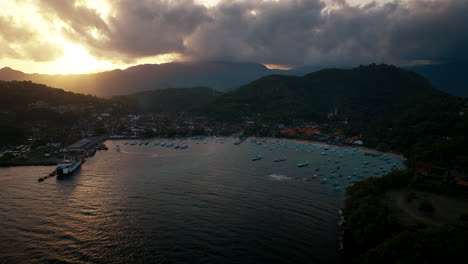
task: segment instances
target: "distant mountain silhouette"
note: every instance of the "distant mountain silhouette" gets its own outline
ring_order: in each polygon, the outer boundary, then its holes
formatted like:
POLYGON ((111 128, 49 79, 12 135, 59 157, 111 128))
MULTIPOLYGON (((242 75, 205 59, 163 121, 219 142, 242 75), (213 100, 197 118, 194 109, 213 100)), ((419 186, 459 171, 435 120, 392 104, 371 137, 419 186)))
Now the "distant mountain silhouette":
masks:
MULTIPOLYGON (((278 74, 300 76, 320 70, 321 66, 307 66, 286 70, 276 70, 268 69, 264 65, 255 63, 223 62, 189 62, 183 63, 149 64, 135 66, 124 70, 116 70, 98 73, 88 74, 61 75, 27 74, 7 67, 0 70, 0 80, 28 80, 69 91, 95 95, 102 97, 108 97, 135 93, 143 91, 179 87, 192 87, 199 86, 210 87, 222 92, 232 90, 265 76, 273 74, 278 74)), ((464 97, 468 96, 468 81, 466 77, 468 73, 468 63, 457 63, 406 67, 406 69, 413 70, 428 79, 435 88, 445 91, 453 95, 464 97)))
POLYGON ((150 64, 134 66, 124 70, 116 70, 105 72, 89 74, 59 75, 28 74, 8 68, 0 69, 0 80, 10 81, 11 80, 30 80, 37 83, 42 83, 47 85, 64 89, 70 91, 106 97, 128 94, 144 91, 174 87, 187 87, 200 86, 213 87, 220 91, 225 91, 233 89, 266 75, 278 73, 289 74, 296 73, 292 71, 272 70, 267 68, 261 64, 249 63, 213 62, 193 62, 191 63, 169 63, 157 65, 150 64))
POLYGON ((468 62, 466 61, 464 62, 460 62, 441 64, 437 64, 425 65, 406 67, 406 69, 412 70, 423 76, 430 81, 432 85, 436 88, 444 91, 450 94, 461 97, 468 97, 468 62))

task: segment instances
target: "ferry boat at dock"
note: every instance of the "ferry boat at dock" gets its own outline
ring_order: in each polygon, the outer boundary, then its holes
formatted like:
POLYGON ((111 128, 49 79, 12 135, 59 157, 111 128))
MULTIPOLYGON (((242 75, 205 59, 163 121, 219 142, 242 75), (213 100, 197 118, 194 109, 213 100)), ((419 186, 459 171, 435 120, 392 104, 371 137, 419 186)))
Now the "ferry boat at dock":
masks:
POLYGON ((74 172, 80 167, 83 162, 83 159, 79 158, 75 158, 71 160, 65 160, 58 164, 56 170, 57 175, 57 179, 60 179, 65 177, 66 176, 70 175, 74 172))

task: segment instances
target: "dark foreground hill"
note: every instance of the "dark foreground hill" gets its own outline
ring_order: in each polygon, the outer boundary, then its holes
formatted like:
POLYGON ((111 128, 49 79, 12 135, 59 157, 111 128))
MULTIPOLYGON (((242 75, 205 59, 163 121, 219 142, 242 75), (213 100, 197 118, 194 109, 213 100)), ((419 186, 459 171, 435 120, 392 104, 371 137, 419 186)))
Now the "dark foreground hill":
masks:
POLYGON ((94 96, 78 94, 26 81, 14 81, 10 82, 0 81, 0 144, 19 144, 23 142, 26 136, 41 133, 46 136, 51 135, 57 135, 62 136, 60 139, 56 137, 50 140, 59 140, 62 138, 67 138, 72 132, 73 125, 84 115, 83 111, 76 112, 76 109, 82 109, 86 110, 93 106, 92 110, 104 105, 105 101, 94 96))
POLYGON ((204 106, 220 94, 220 93, 211 88, 203 87, 194 87, 190 88, 177 88, 163 89, 148 91, 127 95, 113 97, 112 100, 117 101, 125 105, 130 109, 146 112, 167 112, 171 113, 184 112, 189 112, 204 106))
POLYGON ((326 113, 331 113, 349 121, 360 121, 360 119, 377 118, 401 113, 406 108, 416 103, 439 97, 447 97, 448 95, 435 89, 423 78, 415 73, 397 68, 393 66, 381 65, 369 65, 348 70, 342 69, 330 69, 318 71, 301 77, 295 76, 273 75, 267 76, 225 94, 212 103, 207 110, 216 114, 218 118, 239 119, 244 116, 248 116, 253 113, 261 113, 275 121, 285 121, 289 118, 313 118, 319 116, 324 117, 326 113))
POLYGON ((9 82, 5 81, 0 81, 0 108, 5 109, 10 109, 24 108, 33 103, 40 101, 44 104, 53 105, 64 105, 77 104, 96 103, 102 101, 94 96, 79 94, 65 91, 61 89, 52 88, 42 84, 39 84, 28 81, 13 81, 9 82))

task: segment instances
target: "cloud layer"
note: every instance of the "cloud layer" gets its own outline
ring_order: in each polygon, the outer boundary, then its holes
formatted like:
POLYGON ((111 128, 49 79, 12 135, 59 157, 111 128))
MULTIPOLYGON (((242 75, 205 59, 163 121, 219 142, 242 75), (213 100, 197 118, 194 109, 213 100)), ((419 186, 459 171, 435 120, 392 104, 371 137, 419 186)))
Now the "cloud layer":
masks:
MULTIPOLYGON (((350 5, 344 0, 330 0, 326 3, 319 0, 221 0, 216 6, 206 7, 193 0, 144 0, 138 1, 126 0, 112 1, 112 14, 105 17, 95 9, 80 5, 82 1, 42 0, 37 2, 41 13, 51 23, 65 23, 61 33, 69 41, 83 45, 96 57, 104 60, 130 62, 138 58, 168 53, 176 53, 195 60, 223 60, 242 61, 299 66, 304 65, 350 65, 384 61, 401 64, 424 60, 437 61, 468 59, 468 29, 468 1, 452 0, 391 0, 382 5, 374 2, 358 5, 350 5)), ((17 32, 25 29, 11 23, 0 17, 0 40, 4 47, 0 52, 0 56, 29 56, 35 60, 55 59, 61 52, 47 49, 47 42, 42 41, 39 36, 31 31, 24 35, 17 32), (5 43, 26 43, 22 52, 5 43), (32 46, 28 44, 36 41, 43 44, 32 46), (45 52, 34 51, 39 48, 45 52)))
POLYGON ((29 25, 19 24, 11 17, 4 17, 0 16, 0 58, 26 59, 38 62, 49 61, 59 58, 63 54, 60 48, 47 41, 43 36, 36 32, 29 25))

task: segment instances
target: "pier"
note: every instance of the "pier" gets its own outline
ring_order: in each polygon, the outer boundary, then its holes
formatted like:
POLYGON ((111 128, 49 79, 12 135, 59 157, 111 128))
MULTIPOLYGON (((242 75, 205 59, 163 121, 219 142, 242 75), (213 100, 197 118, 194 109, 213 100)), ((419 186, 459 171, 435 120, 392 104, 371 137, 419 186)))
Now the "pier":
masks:
POLYGON ((76 142, 71 145, 67 147, 68 151, 73 152, 87 152, 92 151, 98 148, 98 146, 104 142, 107 138, 106 136, 99 136, 101 137, 86 138, 79 140, 81 141, 76 142))

